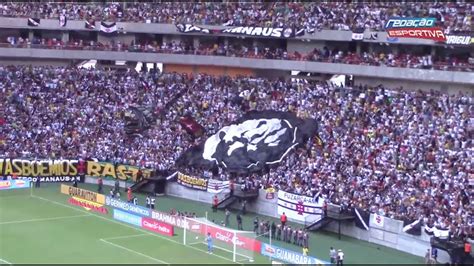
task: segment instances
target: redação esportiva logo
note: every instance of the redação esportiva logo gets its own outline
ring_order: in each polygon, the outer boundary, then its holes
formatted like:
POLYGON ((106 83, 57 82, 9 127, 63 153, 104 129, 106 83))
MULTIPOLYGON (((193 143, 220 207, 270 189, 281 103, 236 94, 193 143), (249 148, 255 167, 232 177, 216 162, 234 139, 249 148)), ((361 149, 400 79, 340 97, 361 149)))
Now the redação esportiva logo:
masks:
POLYGON ((436 25, 436 18, 406 18, 396 17, 394 18, 390 18, 385 25, 385 28, 387 32, 389 37, 399 37, 410 38, 429 39, 434 40, 440 42, 446 42, 446 37, 442 28, 434 25, 436 25))

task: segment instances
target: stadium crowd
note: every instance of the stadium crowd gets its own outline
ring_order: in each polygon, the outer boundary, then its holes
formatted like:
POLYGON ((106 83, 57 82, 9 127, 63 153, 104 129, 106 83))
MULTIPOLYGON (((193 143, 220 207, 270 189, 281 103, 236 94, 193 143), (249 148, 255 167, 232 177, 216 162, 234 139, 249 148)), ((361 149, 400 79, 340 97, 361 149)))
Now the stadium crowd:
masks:
MULTIPOLYGON (((233 121, 247 111, 268 109, 295 112, 298 116, 316 118, 320 124, 319 134, 324 143, 323 148, 311 140, 306 146, 289 155, 281 165, 266 174, 238 177, 263 188, 271 187, 312 196, 318 195, 334 203, 346 206, 355 206, 397 219, 423 217, 427 223, 443 228, 450 228, 459 236, 472 235, 473 193, 472 189, 474 152, 472 143, 473 133, 474 97, 467 95, 442 95, 435 92, 412 92, 397 88, 339 87, 315 81, 303 82, 243 77, 236 78, 199 75, 144 73, 53 67, 0 67, 0 88, 6 104, 0 106, 1 130, 1 151, 7 157, 50 158, 82 157, 113 161, 161 169, 173 169, 175 160, 188 148, 203 140, 189 135, 179 124, 179 118, 188 114, 205 127, 207 136, 233 121), (140 137, 124 134, 123 115, 131 105, 152 105, 164 114, 157 123, 140 137), (179 92, 185 92, 166 110, 161 110, 179 92)), ((228 178, 225 172, 220 172, 218 178, 228 178)))
POLYGON ((68 42, 63 42, 56 39, 41 39, 37 38, 30 40, 22 38, 8 37, 4 42, 2 46, 22 48, 36 48, 59 49, 83 50, 118 51, 141 52, 183 54, 204 55, 253 58, 258 59, 271 59, 305 61, 351 64, 360 65, 381 66, 426 69, 430 69, 450 71, 468 71, 470 72, 474 70, 474 61, 466 56, 433 56, 429 54, 423 55, 407 54, 403 53, 397 54, 389 52, 364 52, 360 53, 345 51, 335 48, 329 48, 325 46, 321 49, 316 48, 312 51, 306 54, 302 54, 298 52, 289 52, 281 48, 272 48, 261 45, 257 45, 250 47, 242 45, 235 45, 215 44, 209 45, 201 44, 196 49, 191 45, 184 42, 164 42, 161 44, 150 42, 133 42, 129 44, 111 41, 107 43, 79 40, 72 40, 68 42))
POLYGON ((440 25, 448 32, 456 30, 464 31, 471 30, 474 7, 471 3, 414 2, 370 2, 353 3, 341 2, 300 2, 296 3, 276 2, 232 2, 224 1, 219 3, 213 2, 200 3, 182 2, 133 3, 129 2, 115 3, 91 3, 83 4, 79 3, 43 2, 8 2, 0 4, 0 16, 13 17, 34 17, 52 19, 57 19, 61 14, 72 20, 78 20, 91 19, 105 21, 120 21, 154 23, 187 23, 208 25, 281 27, 292 27, 303 28, 310 32, 316 30, 324 29, 341 30, 351 30, 355 28, 367 28, 375 30, 383 30, 385 24, 390 17, 435 17, 440 25))

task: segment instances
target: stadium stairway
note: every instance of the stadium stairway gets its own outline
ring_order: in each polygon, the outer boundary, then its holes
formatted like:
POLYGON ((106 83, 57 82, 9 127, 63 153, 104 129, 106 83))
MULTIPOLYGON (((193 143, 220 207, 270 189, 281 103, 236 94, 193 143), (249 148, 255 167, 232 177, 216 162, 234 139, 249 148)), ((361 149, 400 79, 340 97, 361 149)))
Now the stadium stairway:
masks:
POLYGON ((218 198, 222 198, 218 203, 217 208, 220 209, 224 209, 230 206, 236 201, 247 200, 247 202, 249 202, 258 198, 258 190, 244 191, 239 188, 233 191, 235 192, 231 195, 230 191, 226 190, 223 191, 217 194, 218 198))
POLYGON ((342 212, 331 210, 329 210, 323 218, 310 224, 305 227, 307 230, 314 231, 321 229, 322 229, 326 226, 333 221, 339 222, 338 223, 338 238, 341 239, 341 222, 346 221, 350 222, 354 220, 355 216, 346 212, 342 212))
POLYGON ((134 184, 130 187, 132 191, 132 192, 136 193, 138 192, 142 193, 146 193, 159 194, 160 195, 165 193, 166 177, 169 173, 166 171, 154 171, 152 176, 148 178, 144 178, 140 180, 134 184))

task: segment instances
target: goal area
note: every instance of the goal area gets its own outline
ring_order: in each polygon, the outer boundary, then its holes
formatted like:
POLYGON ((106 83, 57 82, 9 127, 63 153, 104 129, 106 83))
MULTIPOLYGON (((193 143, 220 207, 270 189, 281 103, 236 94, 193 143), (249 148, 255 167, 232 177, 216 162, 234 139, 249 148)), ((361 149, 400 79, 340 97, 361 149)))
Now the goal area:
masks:
POLYGON ((251 231, 243 231, 227 228, 216 224, 204 218, 189 218, 185 217, 185 227, 183 235, 183 244, 186 245, 196 246, 201 249, 207 249, 207 243, 206 238, 209 234, 212 239, 213 248, 215 251, 220 250, 219 254, 223 256, 228 257, 234 262, 253 262, 255 252, 260 252, 260 246, 255 233, 251 231))

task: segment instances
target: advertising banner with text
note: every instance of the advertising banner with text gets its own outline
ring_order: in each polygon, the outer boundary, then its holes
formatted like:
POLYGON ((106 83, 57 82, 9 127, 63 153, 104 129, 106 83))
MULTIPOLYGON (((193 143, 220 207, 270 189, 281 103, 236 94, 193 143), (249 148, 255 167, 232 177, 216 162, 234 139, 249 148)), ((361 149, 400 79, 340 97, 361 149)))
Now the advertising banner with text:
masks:
POLYGON ((84 182, 84 171, 81 172, 81 167, 85 167, 77 160, 31 160, 7 158, 5 159, 0 159, 0 176, 17 179, 26 179, 35 182, 39 177, 41 182, 74 182, 72 181, 84 182))
POLYGON ((28 180, 0 180, 0 190, 15 189, 22 188, 26 188, 30 187, 30 181, 28 180))
MULTIPOLYGON (((39 177, 41 182, 74 182, 72 181, 84 182, 85 176, 100 177, 107 179, 115 179, 132 181, 136 181, 138 172, 140 168, 132 165, 95 161, 91 160, 85 161, 74 159, 55 160, 47 159, 34 160, 26 159, 5 158, 0 160, 0 176, 18 179, 27 179, 34 182, 39 177)), ((154 173, 152 169, 141 168, 143 178, 148 178, 154 173)))
POLYGON ((104 196, 105 195, 94 192, 80 188, 70 186, 63 184, 61 184, 61 188, 60 190, 62 194, 65 194, 70 196, 79 198, 104 205, 106 201, 104 196))
POLYGON ((191 176, 180 173, 178 173, 177 182, 182 185, 191 188, 206 191, 208 186, 208 179, 207 179, 196 177, 191 176))

